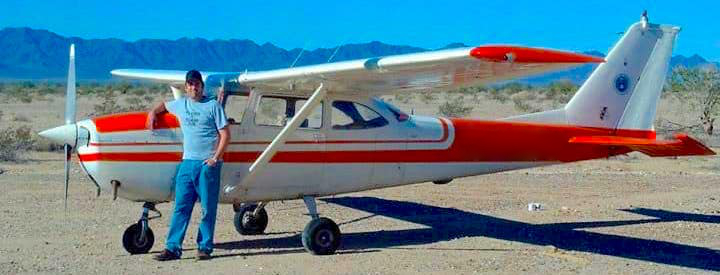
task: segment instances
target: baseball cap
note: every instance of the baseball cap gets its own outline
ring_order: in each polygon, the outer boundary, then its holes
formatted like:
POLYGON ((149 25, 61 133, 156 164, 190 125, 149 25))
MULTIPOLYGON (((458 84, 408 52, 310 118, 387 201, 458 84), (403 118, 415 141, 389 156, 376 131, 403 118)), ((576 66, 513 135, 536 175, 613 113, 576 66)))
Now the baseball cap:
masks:
POLYGON ((203 82, 201 73, 198 71, 193 69, 193 70, 188 71, 186 75, 186 83, 192 81, 196 81, 204 84, 203 82))

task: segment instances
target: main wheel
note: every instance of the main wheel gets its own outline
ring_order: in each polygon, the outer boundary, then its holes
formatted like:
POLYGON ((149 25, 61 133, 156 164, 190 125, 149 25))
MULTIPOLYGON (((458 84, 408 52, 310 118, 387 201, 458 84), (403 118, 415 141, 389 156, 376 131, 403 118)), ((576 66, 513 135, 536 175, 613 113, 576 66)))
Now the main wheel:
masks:
POLYGON ((235 213, 234 219, 234 223, 236 231, 242 235, 253 235, 262 234, 266 228, 269 220, 268 215, 265 209, 261 209, 257 215, 252 215, 257 206, 255 204, 250 206, 244 207, 239 211, 235 213))
POLYGON ((334 254, 341 242, 341 233, 336 223, 330 219, 326 218, 317 218, 319 219, 314 219, 308 223, 302 233, 302 244, 307 251, 315 255, 327 255, 334 254))
POLYGON ((151 229, 148 227, 146 232, 144 240, 141 240, 141 227, 139 223, 135 223, 128 227, 125 231, 122 239, 125 250, 131 254, 144 254, 150 251, 154 243, 154 235, 151 229))

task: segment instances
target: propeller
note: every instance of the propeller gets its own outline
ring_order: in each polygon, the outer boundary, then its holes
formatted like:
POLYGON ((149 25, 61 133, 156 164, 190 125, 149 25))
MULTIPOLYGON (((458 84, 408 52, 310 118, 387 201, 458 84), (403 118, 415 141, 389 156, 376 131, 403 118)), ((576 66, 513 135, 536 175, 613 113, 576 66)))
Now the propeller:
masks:
POLYGON ((70 46, 68 75, 66 95, 65 118, 65 125, 46 130, 39 133, 39 135, 64 144, 65 169, 64 180, 64 206, 67 210, 67 206, 69 183, 69 173, 71 154, 77 142, 78 132, 77 134, 78 129, 76 123, 76 86, 75 63, 75 48, 73 43, 70 46))
MULTIPOLYGON (((76 132, 75 136, 77 141, 77 126, 75 125, 76 119, 76 86, 75 63, 75 48, 74 44, 70 44, 69 62, 68 75, 66 96, 65 117, 65 124, 74 126, 76 132)), ((69 169, 72 150, 72 146, 67 143, 64 145, 65 159, 65 163, 64 201, 64 206, 67 210, 68 191, 69 185, 69 169)), ((73 146, 76 145, 74 141, 73 146)))

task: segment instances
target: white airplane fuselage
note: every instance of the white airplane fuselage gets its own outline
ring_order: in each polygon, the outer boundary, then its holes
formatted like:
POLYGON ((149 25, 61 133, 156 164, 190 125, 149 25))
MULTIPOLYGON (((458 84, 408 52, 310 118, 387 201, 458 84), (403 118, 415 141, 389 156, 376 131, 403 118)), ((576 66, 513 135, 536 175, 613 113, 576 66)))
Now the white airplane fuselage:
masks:
MULTIPOLYGON (((594 149, 575 156, 563 152, 547 153, 548 144, 536 144, 555 140, 557 146, 584 147, 567 143, 568 138, 580 131, 595 134, 603 129, 585 129, 574 127, 530 124, 526 123, 454 119, 412 116, 401 121, 388 107, 387 103, 375 98, 340 98, 367 106, 385 118, 387 125, 366 129, 335 129, 331 126, 330 115, 322 115, 322 125, 319 129, 299 128, 282 147, 262 175, 231 193, 220 192, 220 203, 234 203, 296 199, 307 195, 322 196, 430 181, 443 180, 584 159, 604 157, 618 152, 594 149), (552 139, 531 137, 559 130, 566 132, 552 139)), ((129 113, 101 117, 77 122, 80 129, 86 129, 90 139, 79 138, 77 150, 81 164, 89 175, 104 191, 113 192, 112 183, 119 183, 117 195, 128 200, 156 202, 172 201, 174 176, 182 154, 182 132, 171 114, 160 119, 168 123, 153 131, 145 129, 146 113, 129 113)), ((240 182, 253 162, 283 127, 257 125, 254 118, 255 109, 248 107, 241 121, 230 125, 232 140, 224 156, 221 181, 223 185, 240 182)), ((330 102, 338 98, 327 98, 322 106, 324 114, 332 114, 330 102)), ((256 102, 263 93, 253 93, 250 102, 256 102)))

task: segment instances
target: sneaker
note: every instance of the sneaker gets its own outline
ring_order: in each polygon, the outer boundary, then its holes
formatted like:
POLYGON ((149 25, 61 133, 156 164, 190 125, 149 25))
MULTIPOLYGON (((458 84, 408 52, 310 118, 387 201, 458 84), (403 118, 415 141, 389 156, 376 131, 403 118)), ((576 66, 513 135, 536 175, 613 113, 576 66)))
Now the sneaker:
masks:
POLYGON ((165 261, 176 260, 180 258, 180 256, 166 249, 161 252, 161 253, 154 256, 153 259, 157 260, 158 261, 165 261))
POLYGON ((210 254, 204 251, 200 250, 199 249, 196 256, 196 260, 201 261, 209 260, 212 258, 210 254))

